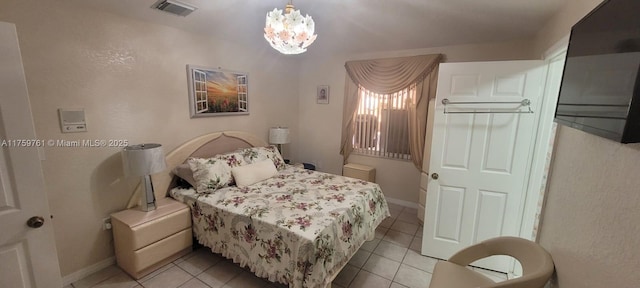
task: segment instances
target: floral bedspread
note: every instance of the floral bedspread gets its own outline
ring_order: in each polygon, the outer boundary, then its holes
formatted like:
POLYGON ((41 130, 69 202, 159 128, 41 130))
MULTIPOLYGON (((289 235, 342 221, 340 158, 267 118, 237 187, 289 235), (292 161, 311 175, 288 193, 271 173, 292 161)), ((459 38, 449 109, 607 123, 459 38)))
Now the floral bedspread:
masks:
POLYGON ((210 194, 199 194, 194 189, 175 188, 171 191, 172 197, 191 206, 194 233, 200 243, 244 266, 248 266, 257 276, 267 278, 271 281, 287 284, 291 287, 323 287, 353 255, 368 238, 373 235, 378 224, 390 215, 383 193, 377 184, 356 179, 303 169, 299 167, 288 166, 274 177, 243 188, 233 186, 220 189, 210 194))

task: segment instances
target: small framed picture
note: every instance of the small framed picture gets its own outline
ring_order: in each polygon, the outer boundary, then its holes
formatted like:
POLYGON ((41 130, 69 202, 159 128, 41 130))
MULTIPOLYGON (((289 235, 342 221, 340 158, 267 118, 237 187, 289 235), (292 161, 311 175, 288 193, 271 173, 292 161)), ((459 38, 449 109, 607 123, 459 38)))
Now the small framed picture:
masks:
POLYGON ((329 104, 329 100, 330 92, 329 85, 319 85, 317 88, 317 94, 316 101, 317 99, 317 104, 329 104))

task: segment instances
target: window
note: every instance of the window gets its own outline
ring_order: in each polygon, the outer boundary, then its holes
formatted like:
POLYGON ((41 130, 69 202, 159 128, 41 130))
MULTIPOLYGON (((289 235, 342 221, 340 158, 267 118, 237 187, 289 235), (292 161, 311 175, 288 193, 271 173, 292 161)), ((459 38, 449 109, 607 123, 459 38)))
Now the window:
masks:
POLYGON ((238 86, 237 84, 238 106, 238 110, 244 112, 248 111, 248 101, 247 86, 247 82, 246 75, 240 75, 242 76, 237 76, 237 80, 238 86))
POLYGON ((194 69, 193 73, 195 96, 195 103, 196 113, 202 113, 208 111, 208 98, 206 86, 206 73, 202 71, 194 69))
POLYGON ((422 169, 423 152, 429 99, 434 99, 438 67, 444 55, 438 54, 379 59, 346 61, 345 66, 346 74, 342 126, 340 142, 340 153, 347 163, 350 154, 354 152, 372 156, 411 160, 416 168, 422 169))
POLYGON ((392 94, 378 94, 368 90, 361 86, 357 89, 361 99, 354 116, 354 134, 352 143, 354 151, 359 154, 381 157, 410 160, 408 119, 409 115, 409 105, 415 98, 416 89, 415 85, 411 85, 410 87, 392 94))

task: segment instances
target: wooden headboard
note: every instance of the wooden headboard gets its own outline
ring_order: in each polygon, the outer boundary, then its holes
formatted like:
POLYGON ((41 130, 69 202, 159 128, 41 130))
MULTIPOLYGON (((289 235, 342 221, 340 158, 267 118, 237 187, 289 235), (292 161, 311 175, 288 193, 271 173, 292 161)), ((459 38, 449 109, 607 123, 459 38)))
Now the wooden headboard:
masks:
MULTIPOLYGON (((239 148, 267 146, 267 142, 260 138, 246 132, 238 131, 221 131, 199 136, 184 143, 173 150, 166 155, 166 159, 167 169, 163 172, 152 175, 152 180, 156 199, 160 199, 166 197, 170 189, 175 186, 176 178, 171 171, 178 165, 183 163, 190 157, 207 158, 215 155, 234 151, 239 148)), ((126 208, 134 207, 139 204, 142 187, 138 185, 126 208)))

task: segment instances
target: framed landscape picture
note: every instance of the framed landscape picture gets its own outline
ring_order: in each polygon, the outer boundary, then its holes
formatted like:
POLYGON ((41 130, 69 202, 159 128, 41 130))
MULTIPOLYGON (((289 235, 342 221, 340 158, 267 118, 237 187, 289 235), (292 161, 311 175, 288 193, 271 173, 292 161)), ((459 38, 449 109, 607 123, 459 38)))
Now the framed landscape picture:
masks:
POLYGON ((214 116, 239 115, 249 115, 248 83, 247 74, 242 72, 202 67, 187 64, 189 95, 189 101, 191 118, 214 116))

